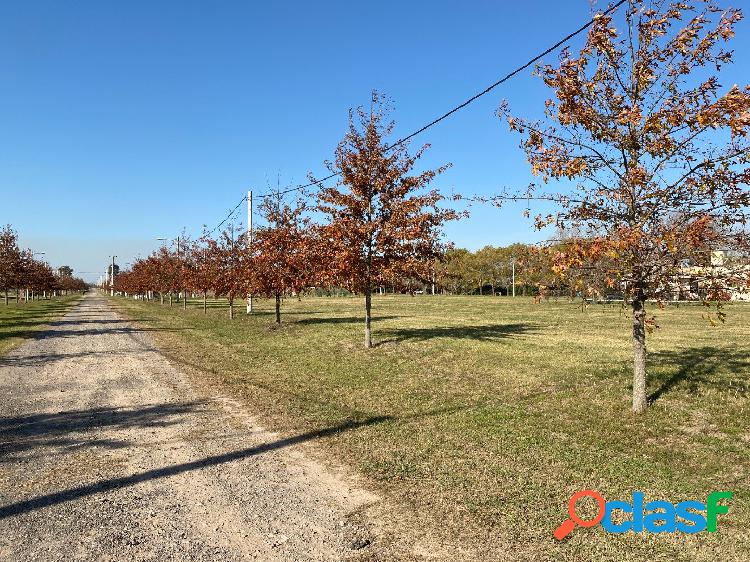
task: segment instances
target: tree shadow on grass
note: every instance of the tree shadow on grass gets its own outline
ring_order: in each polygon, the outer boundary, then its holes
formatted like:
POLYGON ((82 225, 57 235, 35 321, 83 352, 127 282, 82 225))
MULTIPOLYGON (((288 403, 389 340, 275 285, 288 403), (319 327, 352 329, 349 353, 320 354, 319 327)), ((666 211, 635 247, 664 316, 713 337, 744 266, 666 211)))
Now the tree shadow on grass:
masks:
POLYGON ((675 370, 670 369, 652 376, 652 383, 659 387, 649 395, 649 401, 654 402, 667 393, 681 386, 690 394, 698 394, 701 388, 712 388, 716 390, 735 392, 744 396, 750 394, 750 383, 747 382, 750 369, 750 352, 726 347, 703 346, 687 349, 654 353, 649 355, 648 360, 651 365, 674 367, 675 370))
POLYGON ((421 328, 385 328, 379 332, 387 338, 380 341, 378 345, 389 343, 399 343, 405 341, 424 341, 437 338, 462 339, 481 341, 498 341, 537 332, 538 326, 526 323, 515 323, 513 324, 500 324, 465 326, 452 326, 421 328))
MULTIPOLYGON (((364 324, 365 318, 353 316, 351 317, 339 317, 317 318, 306 318, 296 321, 296 324, 305 325, 336 324, 364 324)), ((400 316, 394 316, 380 316, 371 318, 373 322, 403 318, 400 316)))

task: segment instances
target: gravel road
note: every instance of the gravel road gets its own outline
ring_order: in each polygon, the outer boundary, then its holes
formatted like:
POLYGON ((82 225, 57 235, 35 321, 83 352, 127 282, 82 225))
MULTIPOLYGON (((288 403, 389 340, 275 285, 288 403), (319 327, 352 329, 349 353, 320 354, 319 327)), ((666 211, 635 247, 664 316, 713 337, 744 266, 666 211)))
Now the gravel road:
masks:
POLYGON ((308 442, 345 428, 333 428, 323 433, 282 437, 258 427, 242 405, 216 392, 196 389, 187 376, 160 354, 146 333, 119 317, 103 298, 91 292, 63 318, 0 361, 0 561, 37 560, 181 560, 416 560, 415 547, 389 532, 375 513, 383 513, 381 499, 364 489, 347 471, 313 459, 308 442))

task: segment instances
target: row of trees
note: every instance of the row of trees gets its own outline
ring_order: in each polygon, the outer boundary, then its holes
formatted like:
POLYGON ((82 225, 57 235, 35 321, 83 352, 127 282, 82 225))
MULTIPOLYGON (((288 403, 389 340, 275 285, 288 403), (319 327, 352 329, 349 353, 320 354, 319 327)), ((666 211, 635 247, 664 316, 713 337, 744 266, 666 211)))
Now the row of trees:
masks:
POLYGON ((35 259, 33 250, 27 249, 22 250, 19 246, 17 233, 9 224, 0 230, 0 288, 3 292, 5 304, 9 304, 9 291, 14 290, 16 301, 32 299, 42 294, 52 294, 58 291, 84 291, 88 285, 81 279, 74 277, 72 269, 63 267, 55 273, 47 262, 35 259))
POLYGON ((395 124, 388 119, 389 105, 379 93, 373 92, 369 111, 361 109, 350 112, 348 132, 336 149, 334 161, 326 162, 327 167, 342 179, 336 186, 320 188, 313 205, 300 198, 288 203, 282 195, 264 197, 259 209, 265 224, 252 233, 252 239, 231 226, 216 239, 206 235, 193 243, 181 237, 179 251, 174 252, 164 247, 146 259, 135 261, 131 270, 116 277, 115 290, 148 296, 155 293, 163 295, 188 291, 214 295, 228 297, 231 317, 235 298, 253 294, 276 299, 276 323, 281 323, 280 311, 282 298, 313 286, 342 287, 365 297, 365 347, 372 347, 371 315, 373 291, 384 285, 392 287, 434 279, 436 262, 442 254, 441 225, 457 216, 456 212, 439 206, 443 198, 437 190, 428 190, 427 185, 447 167, 416 173, 412 171, 427 146, 410 155, 406 143, 390 146, 386 140, 395 124), (323 217, 321 221, 313 222, 312 216, 323 217))
MULTIPOLYGON (((720 9, 713 1, 629 0, 624 6, 623 26, 618 30, 610 13, 595 16, 584 46, 576 53, 564 49, 557 64, 538 67, 538 73, 552 93, 539 119, 517 118, 504 103, 498 113, 522 139, 521 144, 534 175, 542 181, 486 199, 500 206, 509 201, 541 201, 550 212, 535 216, 535 226, 575 232, 579 235, 529 253, 526 272, 546 269, 572 290, 585 294, 620 286, 632 309, 633 369, 633 410, 640 413, 646 406, 646 334, 656 323, 645 314, 648 301, 663 301, 687 262, 705 260, 707 248, 730 247, 744 252, 750 245, 747 229, 750 204, 750 87, 724 87, 712 73, 732 62, 732 52, 727 46, 742 15, 739 9, 720 9)), ((509 255, 492 248, 472 254, 455 250, 440 267, 436 262, 443 252, 438 229, 457 213, 437 207, 442 198, 437 191, 422 191, 445 167, 412 175, 411 170, 422 152, 409 156, 405 143, 386 144, 394 124, 385 122, 378 94, 374 94, 370 111, 350 113, 349 129, 328 166, 340 179, 338 186, 320 189, 313 209, 326 220, 313 228, 301 222, 299 207, 286 208, 281 225, 274 222, 242 251, 234 252, 239 240, 202 241, 211 274, 205 285, 220 294, 235 295, 251 291, 278 296, 295 290, 292 282, 340 285, 364 295, 366 315, 365 344, 370 347, 371 294, 376 287, 416 279, 433 283, 440 274, 459 291, 507 283, 509 255)), ((712 268, 710 281, 718 290, 742 279, 727 268, 712 268)), ((165 269, 154 271, 145 286, 167 288, 159 279, 165 269)), ((153 256, 167 264, 169 256, 153 256)), ((191 282, 185 273, 179 283, 191 282)))

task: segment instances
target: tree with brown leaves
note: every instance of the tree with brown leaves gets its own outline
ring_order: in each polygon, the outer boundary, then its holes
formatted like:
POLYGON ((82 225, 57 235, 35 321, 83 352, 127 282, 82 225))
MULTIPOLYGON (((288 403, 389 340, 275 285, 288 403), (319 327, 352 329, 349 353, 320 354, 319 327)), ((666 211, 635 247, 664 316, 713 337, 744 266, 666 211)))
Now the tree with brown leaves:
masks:
POLYGON ((10 225, 6 225, 0 232, 0 287, 4 292, 4 297, 5 305, 8 306, 8 290, 11 288, 17 288, 22 259, 20 250, 18 246, 17 234, 10 225))
MULTIPOLYGON (((559 64, 540 67, 539 73, 556 98, 547 101, 544 121, 515 119, 504 105, 499 111, 513 129, 525 136, 522 145, 534 174, 540 176, 544 185, 532 185, 527 193, 503 194, 496 199, 536 199, 557 202, 557 213, 536 218, 537 226, 572 227, 583 234, 556 253, 555 268, 559 275, 585 283, 586 273, 581 264, 601 264, 609 284, 623 287, 632 311, 632 335, 634 355, 632 410, 640 413, 647 407, 646 334, 655 324, 646 314, 647 300, 662 302, 674 286, 675 278, 687 261, 705 261, 705 246, 747 248, 748 189, 750 154, 750 88, 722 86, 711 70, 718 72, 733 59, 726 46, 743 14, 737 9, 722 10, 711 1, 630 0, 619 29, 610 16, 598 15, 583 48, 576 54, 564 50, 559 64), (560 180, 567 188, 554 192, 545 187, 552 180, 560 180)), ((737 272, 707 267, 706 275, 717 297, 728 283, 738 283, 737 272)))
POLYGON ((448 166, 411 175, 412 170, 428 145, 413 155, 408 154, 406 142, 389 146, 385 140, 393 131, 394 123, 388 119, 389 111, 381 94, 373 92, 369 111, 359 108, 349 113, 349 130, 337 147, 333 162, 325 163, 330 170, 341 175, 340 183, 333 187, 321 188, 318 209, 328 217, 328 224, 323 227, 323 240, 330 257, 326 261, 333 279, 350 290, 365 295, 365 347, 372 347, 371 324, 371 303, 373 289, 379 285, 392 284, 401 279, 418 277, 429 280, 437 250, 441 224, 456 216, 453 211, 442 209, 438 205, 443 198, 437 190, 424 191, 430 182, 448 166))
POLYGON ((188 288, 201 293, 203 297, 203 308, 204 314, 207 313, 207 297, 208 293, 216 284, 219 254, 216 241, 212 239, 206 233, 197 243, 193 244, 190 250, 191 262, 190 275, 187 281, 188 288))
POLYGON ((275 323, 281 325, 281 301, 284 296, 298 294, 312 282, 315 259, 311 253, 312 241, 310 222, 302 216, 307 207, 301 200, 292 205, 286 204, 280 196, 271 195, 263 199, 259 211, 267 225, 259 228, 253 234, 250 266, 247 272, 249 285, 253 294, 275 299, 275 323))
POLYGON ((247 280, 243 272, 248 270, 248 260, 249 256, 246 236, 242 235, 241 229, 231 223, 222 233, 216 244, 210 246, 215 255, 212 261, 213 265, 214 283, 213 290, 216 296, 226 296, 228 300, 230 320, 234 318, 234 301, 237 296, 247 294, 247 280))

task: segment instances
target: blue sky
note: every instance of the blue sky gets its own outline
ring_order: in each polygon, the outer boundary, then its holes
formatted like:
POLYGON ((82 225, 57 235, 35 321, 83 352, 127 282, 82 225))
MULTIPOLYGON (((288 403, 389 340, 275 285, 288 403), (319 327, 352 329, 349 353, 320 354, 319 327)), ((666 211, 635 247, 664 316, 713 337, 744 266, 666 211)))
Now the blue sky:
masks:
MULTIPOLYGON (((26 245, 45 252, 52 265, 68 264, 80 272, 102 271, 113 252, 121 265, 156 248, 156 237, 199 232, 203 224, 214 227, 248 190, 262 191, 279 176, 282 184, 304 182, 308 172, 324 174, 323 164, 346 129, 347 108, 368 102, 370 89, 377 88, 394 99, 398 135, 407 134, 478 91, 582 24, 589 16, 588 0, 503 2, 415 1, 348 2, 130 1, 27 1, 0 4, 0 223, 13 223, 26 245)), ((502 98, 507 98, 517 115, 538 115, 548 91, 528 71, 416 139, 413 144, 432 143, 424 165, 454 164, 435 184, 447 192, 491 193, 504 186, 523 186, 531 179, 517 140, 493 113, 502 98)), ((471 218, 448 226, 447 236, 460 246, 473 247, 539 239, 519 207, 474 210, 471 218)), ((750 31, 744 22, 735 44, 737 64, 722 82, 741 81, 748 66, 750 31)))

